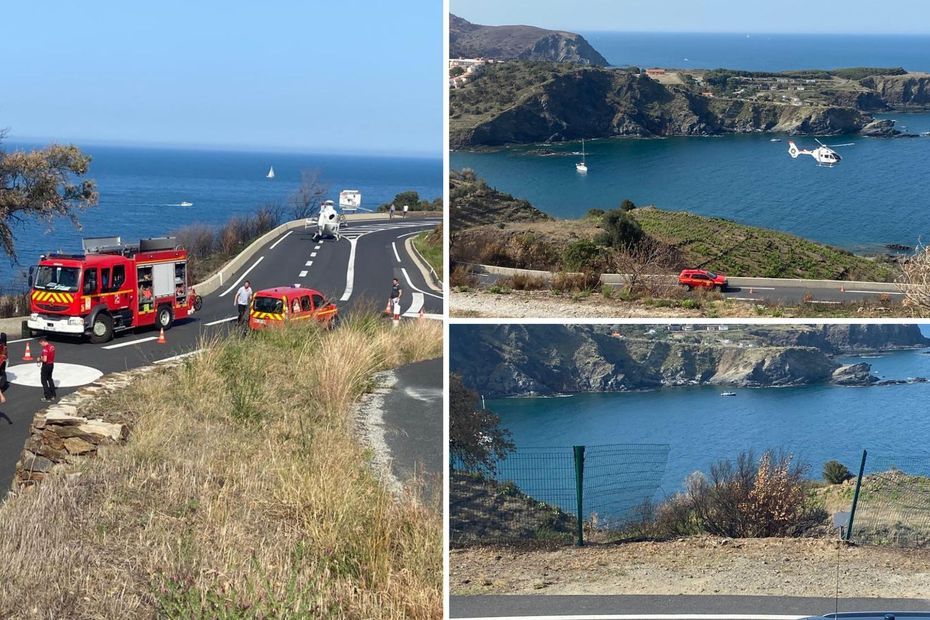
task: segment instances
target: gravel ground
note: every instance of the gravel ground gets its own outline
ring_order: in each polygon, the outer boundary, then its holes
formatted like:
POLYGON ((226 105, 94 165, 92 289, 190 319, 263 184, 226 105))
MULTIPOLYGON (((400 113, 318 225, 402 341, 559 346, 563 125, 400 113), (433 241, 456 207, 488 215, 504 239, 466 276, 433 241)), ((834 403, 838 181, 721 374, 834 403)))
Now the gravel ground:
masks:
POLYGON ((472 291, 467 293, 451 292, 450 316, 460 318, 643 318, 658 318, 662 317, 683 318, 696 316, 694 310, 649 307, 641 305, 616 301, 605 301, 599 296, 577 301, 568 296, 557 297, 546 291, 516 291, 506 294, 499 294, 472 291))
MULTIPOLYGON (((831 597, 835 594, 838 548, 836 541, 819 539, 728 539, 697 537, 665 542, 647 542, 529 551, 496 547, 453 549, 450 554, 450 588, 452 594, 646 594, 664 595, 699 594, 831 597)), ((842 546, 839 550, 841 596, 899 598, 924 598, 930 593, 930 549, 912 550, 877 547, 842 546)))

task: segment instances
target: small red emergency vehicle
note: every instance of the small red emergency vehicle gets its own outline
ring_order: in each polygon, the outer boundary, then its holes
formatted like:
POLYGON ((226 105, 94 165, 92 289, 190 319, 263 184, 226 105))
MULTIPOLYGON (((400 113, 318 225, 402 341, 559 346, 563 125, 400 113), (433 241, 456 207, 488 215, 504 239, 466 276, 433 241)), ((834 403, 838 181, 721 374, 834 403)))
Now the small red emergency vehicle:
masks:
POLYGON ((335 304, 326 300, 322 293, 314 289, 299 287, 277 287, 258 291, 253 295, 249 317, 249 327, 254 330, 260 330, 269 327, 280 327, 290 321, 315 320, 330 327, 334 326, 338 321, 338 309, 335 304))
POLYGON ((195 292, 188 286, 187 251, 176 244, 176 239, 168 237, 141 240, 138 245, 123 245, 119 237, 84 239, 83 244, 84 254, 52 254, 42 257, 38 265, 30 269, 31 293, 31 313, 26 325, 35 333, 44 332, 88 336, 91 342, 102 343, 112 339, 114 332, 148 325, 169 329, 175 320, 186 318, 194 309, 195 292))

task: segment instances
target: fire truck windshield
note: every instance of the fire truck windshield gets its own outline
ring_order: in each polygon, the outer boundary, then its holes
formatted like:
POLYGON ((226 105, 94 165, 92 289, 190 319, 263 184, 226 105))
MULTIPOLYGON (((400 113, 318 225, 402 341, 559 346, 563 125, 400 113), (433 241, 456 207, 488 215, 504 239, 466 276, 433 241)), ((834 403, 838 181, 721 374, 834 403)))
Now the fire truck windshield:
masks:
POLYGON ((76 267, 67 267, 61 266, 41 265, 38 268, 34 285, 36 289, 67 292, 77 292, 79 279, 80 269, 76 267))

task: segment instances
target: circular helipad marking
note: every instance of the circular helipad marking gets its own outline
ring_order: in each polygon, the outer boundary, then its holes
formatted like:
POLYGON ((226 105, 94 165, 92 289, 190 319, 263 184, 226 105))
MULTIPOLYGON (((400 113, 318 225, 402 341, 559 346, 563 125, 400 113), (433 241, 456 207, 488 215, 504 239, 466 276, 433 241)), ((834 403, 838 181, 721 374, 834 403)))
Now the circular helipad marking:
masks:
MULTIPOLYGON (((81 386, 94 382, 102 376, 102 372, 94 368, 86 366, 66 363, 54 363, 53 380, 56 386, 63 388, 81 386)), ((40 372, 40 366, 34 363, 26 363, 8 367, 7 372, 9 381, 14 384, 33 387, 41 387, 40 372)))

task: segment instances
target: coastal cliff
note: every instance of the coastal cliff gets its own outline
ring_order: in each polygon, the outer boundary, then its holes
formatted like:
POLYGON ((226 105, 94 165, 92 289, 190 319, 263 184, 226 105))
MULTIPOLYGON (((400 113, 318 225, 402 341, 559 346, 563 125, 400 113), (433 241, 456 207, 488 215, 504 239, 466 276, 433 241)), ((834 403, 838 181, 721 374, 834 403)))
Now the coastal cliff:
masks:
POLYGON ((598 52, 579 34, 520 25, 506 26, 488 26, 476 24, 454 15, 450 15, 450 28, 449 37, 451 58, 482 58, 498 60, 511 60, 515 59, 544 61, 565 62, 603 66, 608 64, 607 60, 598 52))
POLYGON ((466 86, 451 93, 450 141, 454 148, 570 140, 598 137, 624 137, 699 136, 767 131, 802 134, 830 135, 859 132, 873 121, 869 114, 854 107, 838 105, 790 105, 781 101, 759 101, 702 94, 690 86, 661 83, 644 74, 596 67, 560 66, 544 63, 503 63, 492 66, 466 86))
POLYGON ((790 329, 738 326, 721 333, 717 328, 671 332, 667 326, 624 326, 620 327, 556 325, 485 325, 452 327, 451 367, 469 387, 487 396, 539 395, 581 392, 612 392, 657 389, 662 387, 705 384, 738 387, 774 387, 832 383, 842 385, 869 385, 876 382, 868 364, 841 365, 830 357, 842 347, 879 346, 883 349, 907 348, 928 345, 916 326, 871 325, 869 330, 859 331, 857 326, 793 326, 806 335, 791 342, 790 329), (888 338, 881 341, 886 327, 888 338), (798 344, 806 338, 808 345, 798 344))

